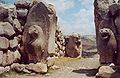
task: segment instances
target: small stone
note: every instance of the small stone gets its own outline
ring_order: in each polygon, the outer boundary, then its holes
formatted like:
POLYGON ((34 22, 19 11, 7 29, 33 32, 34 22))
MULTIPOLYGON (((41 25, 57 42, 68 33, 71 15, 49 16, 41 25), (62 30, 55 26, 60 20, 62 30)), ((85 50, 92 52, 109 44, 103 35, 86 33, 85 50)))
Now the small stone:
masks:
POLYGON ((56 70, 54 69, 59 69, 59 67, 55 65, 51 66, 50 69, 56 70))
POLYGON ((95 75, 97 76, 105 78, 111 78, 111 76, 114 72, 115 74, 115 70, 114 70, 109 66, 101 66, 99 69, 97 74, 95 75))
POLYGON ((23 69, 23 72, 29 74, 31 74, 31 72, 26 69, 23 69))
POLYGON ((0 7, 0 18, 1 16, 0 21, 2 21, 9 16, 9 12, 8 9, 5 8, 3 4, 1 4, 0 7))
POLYGON ((46 73, 45 76, 50 76, 51 74, 50 73, 46 73))
POLYGON ((18 11, 17 9, 17 14, 18 18, 23 18, 23 19, 27 17, 28 11, 27 9, 19 9, 18 11))
POLYGON ((36 73, 47 73, 48 68, 47 70, 47 64, 39 63, 35 64, 30 64, 25 68, 30 71, 34 71, 36 73))
POLYGON ((14 63, 11 65, 11 69, 17 72, 21 72, 25 69, 25 65, 24 64, 14 63))
POLYGON ((6 64, 9 65, 13 63, 14 61, 14 52, 9 50, 7 52, 6 64))
POLYGON ((15 32, 11 24, 7 22, 0 22, 0 35, 6 35, 10 37, 15 34, 15 32))
POLYGON ((8 49, 9 45, 9 40, 8 39, 4 37, 0 37, 0 49, 8 49))
POLYGON ((47 60, 47 66, 50 67, 54 65, 55 63, 55 58, 53 57, 48 57, 47 60))
POLYGON ((5 68, 6 72, 9 72, 11 70, 10 67, 11 66, 6 66, 5 68))
POLYGON ((7 72, 7 71, 4 67, 0 67, 0 75, 1 75, 7 72))
POLYGON ((0 51, 0 65, 2 65, 3 57, 3 51, 0 51))
POLYGON ((17 49, 14 53, 13 51, 14 55, 14 62, 18 62, 21 58, 21 55, 19 51, 17 49))
POLYGON ((13 23, 14 23, 13 27, 16 32, 22 32, 22 30, 20 22, 19 23, 18 19, 14 19, 13 23))
POLYGON ((37 74, 35 73, 30 73, 31 76, 35 76, 37 74))
POLYGON ((10 40, 10 48, 14 48, 18 46, 18 42, 17 37, 16 38, 15 36, 13 40, 10 40))

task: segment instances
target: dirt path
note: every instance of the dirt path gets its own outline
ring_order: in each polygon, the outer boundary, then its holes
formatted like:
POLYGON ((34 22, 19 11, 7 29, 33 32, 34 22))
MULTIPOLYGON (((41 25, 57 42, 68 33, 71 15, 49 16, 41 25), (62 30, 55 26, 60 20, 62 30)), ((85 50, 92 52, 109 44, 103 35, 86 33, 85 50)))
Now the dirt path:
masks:
POLYGON ((99 67, 98 57, 96 54, 94 57, 90 58, 75 59, 71 58, 60 58, 56 60, 56 65, 60 67, 60 69, 54 70, 50 70, 48 74, 44 75, 37 75, 31 76, 27 74, 18 74, 11 72, 13 73, 9 73, 5 76, 0 78, 95 78, 94 76, 97 71, 96 69, 99 67))

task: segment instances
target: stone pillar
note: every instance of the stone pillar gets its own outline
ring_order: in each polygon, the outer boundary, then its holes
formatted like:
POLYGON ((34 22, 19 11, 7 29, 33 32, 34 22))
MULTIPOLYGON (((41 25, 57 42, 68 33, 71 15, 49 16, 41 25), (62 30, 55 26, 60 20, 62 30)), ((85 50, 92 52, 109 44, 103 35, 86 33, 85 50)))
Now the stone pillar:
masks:
MULTIPOLYGON (((111 45, 115 43, 109 44, 105 42, 101 39, 101 35, 100 31, 99 33, 100 29, 106 28, 110 29, 113 33, 112 37, 113 36, 115 35, 115 39, 114 37, 113 41, 117 41, 115 40, 116 38, 118 43, 119 42, 117 38, 117 34, 116 27, 114 24, 114 18, 115 17, 111 16, 110 6, 114 5, 115 4, 119 4, 117 3, 113 0, 95 0, 94 3, 94 8, 95 6, 94 12, 95 20, 96 34, 96 40, 98 52, 100 55, 100 59, 102 59, 105 63, 108 63, 107 59, 103 58, 103 60, 102 57, 105 57, 103 56, 105 55, 100 53, 105 53, 107 49, 104 47, 102 46, 106 46, 103 44, 107 44, 106 47, 110 49, 108 50, 112 51, 110 52, 115 51, 113 53, 117 52, 109 47, 114 45, 111 45)), ((108 40, 107 42, 112 42, 108 40)), ((114 56, 113 59, 115 60, 117 59, 114 59, 114 56)), ((116 53, 115 56, 116 57, 116 53)), ((114 9, 115 11, 115 8, 114 9)), ((117 49, 118 51, 118 48, 117 49)))
POLYGON ((27 17, 27 21, 25 26, 24 28, 23 39, 24 51, 23 55, 24 53, 24 59, 26 63, 35 62, 45 62, 49 52, 55 52, 54 46, 55 44, 55 36, 56 26, 56 22, 57 20, 55 11, 52 5, 48 4, 44 3, 46 2, 39 1, 35 3, 30 10, 27 17))

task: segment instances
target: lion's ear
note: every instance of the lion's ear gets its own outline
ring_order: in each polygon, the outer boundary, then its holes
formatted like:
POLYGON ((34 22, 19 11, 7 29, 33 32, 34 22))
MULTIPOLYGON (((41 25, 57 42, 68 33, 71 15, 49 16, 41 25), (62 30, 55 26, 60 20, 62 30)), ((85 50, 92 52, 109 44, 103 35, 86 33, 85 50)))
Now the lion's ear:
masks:
POLYGON ((101 29, 99 29, 99 32, 103 32, 103 30, 101 29))

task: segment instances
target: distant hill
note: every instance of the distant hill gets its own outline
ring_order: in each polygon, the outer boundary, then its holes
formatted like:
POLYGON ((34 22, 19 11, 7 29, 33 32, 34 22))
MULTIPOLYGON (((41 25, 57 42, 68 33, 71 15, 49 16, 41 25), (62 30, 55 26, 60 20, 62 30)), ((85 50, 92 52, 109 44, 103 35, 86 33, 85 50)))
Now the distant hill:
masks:
POLYGON ((96 36, 94 35, 86 35, 81 37, 83 46, 83 50, 87 50, 96 49, 96 36))

